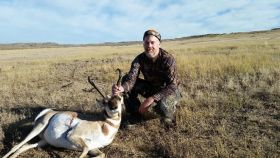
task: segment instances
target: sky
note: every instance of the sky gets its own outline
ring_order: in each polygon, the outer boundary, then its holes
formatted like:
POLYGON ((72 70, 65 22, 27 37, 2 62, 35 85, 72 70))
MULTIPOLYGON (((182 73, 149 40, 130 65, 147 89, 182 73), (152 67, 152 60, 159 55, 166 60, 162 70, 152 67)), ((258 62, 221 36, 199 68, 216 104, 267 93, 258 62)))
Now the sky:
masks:
POLYGON ((155 29, 161 33, 162 39, 170 39, 198 35, 217 33, 245 32, 254 31, 267 30, 280 27, 280 0, 0 0, 0 43, 23 43, 34 42, 38 43, 45 42, 54 42, 60 44, 86 44, 110 42, 141 41, 144 32, 149 29, 155 29))

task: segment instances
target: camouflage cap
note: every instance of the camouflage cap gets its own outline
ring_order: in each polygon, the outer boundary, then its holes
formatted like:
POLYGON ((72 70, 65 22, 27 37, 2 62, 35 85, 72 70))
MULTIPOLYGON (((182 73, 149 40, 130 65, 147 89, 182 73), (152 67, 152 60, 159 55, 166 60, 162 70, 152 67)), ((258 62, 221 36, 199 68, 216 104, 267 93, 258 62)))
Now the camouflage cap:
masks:
POLYGON ((160 41, 161 41, 161 37, 160 33, 155 30, 151 29, 146 31, 145 32, 143 36, 143 41, 145 37, 149 35, 153 35, 154 36, 160 41))

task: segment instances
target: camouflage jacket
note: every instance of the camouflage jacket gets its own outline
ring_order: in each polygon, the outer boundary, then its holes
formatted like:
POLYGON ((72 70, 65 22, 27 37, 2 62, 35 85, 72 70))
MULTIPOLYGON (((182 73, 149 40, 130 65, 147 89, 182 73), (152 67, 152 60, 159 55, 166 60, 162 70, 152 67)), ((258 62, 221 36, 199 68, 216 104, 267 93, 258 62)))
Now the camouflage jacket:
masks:
POLYGON ((122 85, 125 91, 126 92, 130 91, 133 87, 136 81, 136 79, 139 77, 140 71, 143 75, 145 80, 147 81, 156 89, 157 93, 155 93, 152 97, 157 101, 158 101, 167 96, 175 92, 178 88, 179 83, 177 69, 175 60, 173 56, 164 50, 160 48, 159 56, 158 57, 155 62, 154 62, 146 56, 144 52, 138 55, 133 61, 131 65, 130 71, 129 71, 127 80, 122 85))

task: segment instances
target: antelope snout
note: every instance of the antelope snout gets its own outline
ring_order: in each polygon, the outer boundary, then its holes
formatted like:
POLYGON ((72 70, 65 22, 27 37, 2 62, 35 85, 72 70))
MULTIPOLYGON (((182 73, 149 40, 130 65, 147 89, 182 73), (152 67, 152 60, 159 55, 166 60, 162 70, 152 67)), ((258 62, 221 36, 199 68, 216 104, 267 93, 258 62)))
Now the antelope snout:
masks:
POLYGON ((109 109, 111 110, 115 110, 119 107, 115 106, 110 106, 109 109))

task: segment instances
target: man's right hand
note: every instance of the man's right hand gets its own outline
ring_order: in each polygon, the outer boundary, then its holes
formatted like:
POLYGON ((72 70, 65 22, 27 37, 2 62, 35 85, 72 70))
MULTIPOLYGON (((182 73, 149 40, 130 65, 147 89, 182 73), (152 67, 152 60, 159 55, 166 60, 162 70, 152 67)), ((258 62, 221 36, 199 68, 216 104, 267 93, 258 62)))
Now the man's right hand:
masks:
POLYGON ((119 94, 123 92, 124 92, 124 88, 121 86, 117 86, 115 83, 112 87, 112 94, 115 95, 119 94))

